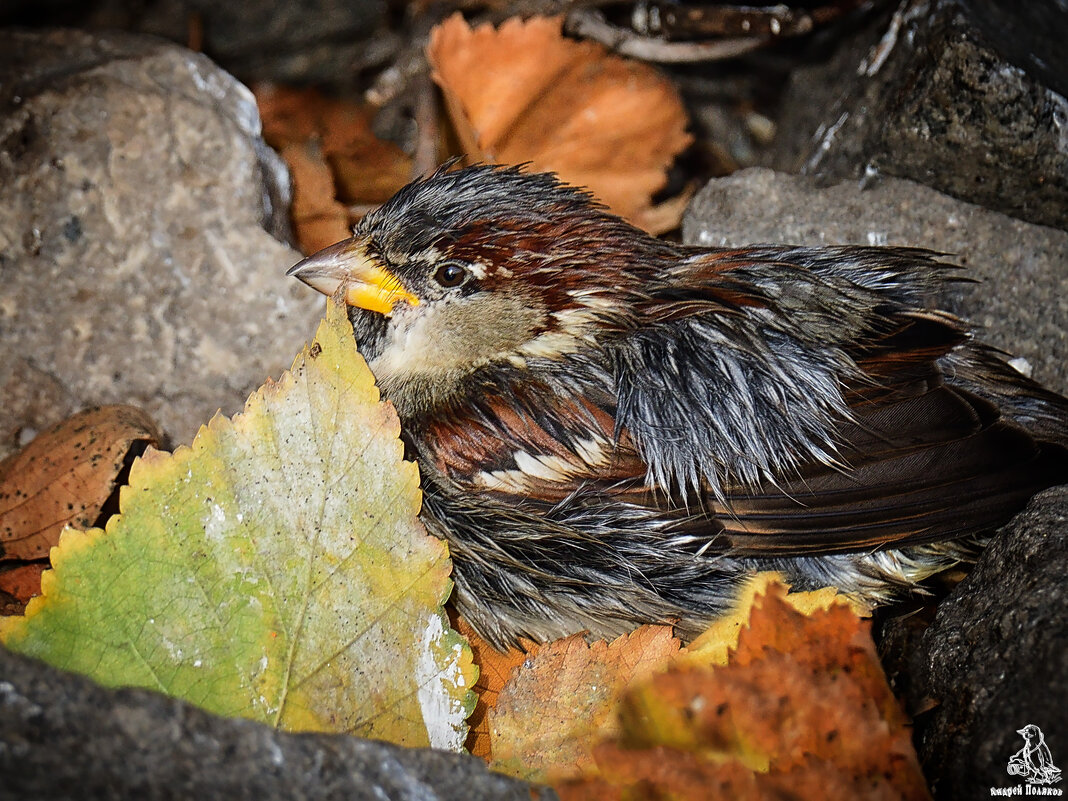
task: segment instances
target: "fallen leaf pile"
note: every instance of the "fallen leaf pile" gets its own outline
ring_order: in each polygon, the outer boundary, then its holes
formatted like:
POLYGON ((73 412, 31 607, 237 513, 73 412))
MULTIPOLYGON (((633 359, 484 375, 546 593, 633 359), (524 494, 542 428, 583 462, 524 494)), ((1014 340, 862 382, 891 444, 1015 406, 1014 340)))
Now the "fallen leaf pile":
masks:
MULTIPOLYGON (((488 24, 471 29, 458 13, 433 29, 426 54, 460 146, 454 153, 468 163, 528 164, 531 171, 554 171, 567 183, 586 187, 613 211, 653 234, 677 228, 691 190, 657 205, 652 198, 666 186, 668 168, 693 139, 686 131, 687 116, 675 86, 651 66, 612 55, 600 44, 563 37, 561 17, 513 18, 496 29, 488 24)), ((279 151, 290 170, 294 193, 291 213, 300 250, 308 254, 349 236, 352 223, 366 210, 387 200, 411 178, 412 160, 395 145, 378 139, 371 130, 373 108, 325 97, 314 91, 262 85, 256 91, 266 142, 279 151)), ((427 133, 436 152, 449 145, 437 131, 427 133)))
POLYGON ((341 731, 407 744, 459 749, 466 735, 465 719, 474 703, 471 652, 449 625, 442 606, 451 589, 446 545, 426 533, 417 517, 421 497, 416 466, 404 460, 398 419, 391 406, 381 403, 369 369, 358 354, 343 306, 332 305, 315 338, 278 382, 264 385, 233 420, 218 416, 186 447, 171 453, 151 451, 135 462, 120 498, 121 514, 111 518, 105 530, 64 530, 42 582, 44 594, 30 601, 24 617, 0 618, 0 639, 9 648, 88 675, 109 686, 139 686, 155 689, 224 715, 247 717, 287 729, 341 731))
POLYGON ((687 197, 658 208, 651 197, 665 186, 667 168, 692 139, 686 132, 687 116, 674 85, 648 65, 614 56, 599 44, 564 38, 561 17, 510 18, 497 29, 485 24, 472 30, 458 12, 433 30, 427 52, 434 79, 442 89, 450 117, 467 161, 514 164, 529 162, 533 171, 556 171, 565 182, 587 187, 615 212, 654 234, 676 227, 687 197))
POLYGON ((541 646, 528 643, 501 656, 471 635, 477 662, 484 666, 479 688, 484 714, 483 733, 474 728, 469 745, 495 769, 523 779, 553 784, 565 799, 733 798, 928 799, 906 721, 885 679, 865 620, 834 590, 787 594, 775 573, 756 575, 740 592, 735 608, 689 646, 683 648, 667 626, 645 626, 610 643, 586 641, 579 635, 541 646))

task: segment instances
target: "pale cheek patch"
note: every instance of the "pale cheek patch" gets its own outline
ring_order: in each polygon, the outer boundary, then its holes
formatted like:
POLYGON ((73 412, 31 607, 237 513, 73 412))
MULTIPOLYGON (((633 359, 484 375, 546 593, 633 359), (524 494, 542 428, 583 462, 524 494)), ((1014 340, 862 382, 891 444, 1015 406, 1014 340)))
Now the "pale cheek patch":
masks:
POLYGON ((432 367, 434 363, 432 352, 436 349, 428 332, 434 328, 435 308, 427 307, 420 315, 413 320, 406 314, 395 315, 387 332, 386 340, 380 356, 368 365, 380 383, 401 374, 424 372, 432 367))
POLYGON ((522 345, 530 339, 543 322, 544 314, 539 308, 521 298, 497 296, 491 293, 479 293, 462 299, 448 298, 419 306, 398 309, 391 320, 381 355, 370 366, 379 380, 401 376, 434 376, 448 373, 463 374, 497 359, 509 359, 522 352, 522 345))
POLYGON ((597 325, 602 317, 595 309, 586 307, 566 309, 552 313, 552 317, 556 323, 554 330, 541 334, 523 345, 519 352, 524 356, 552 358, 558 356, 576 352, 586 343, 592 339, 597 325))

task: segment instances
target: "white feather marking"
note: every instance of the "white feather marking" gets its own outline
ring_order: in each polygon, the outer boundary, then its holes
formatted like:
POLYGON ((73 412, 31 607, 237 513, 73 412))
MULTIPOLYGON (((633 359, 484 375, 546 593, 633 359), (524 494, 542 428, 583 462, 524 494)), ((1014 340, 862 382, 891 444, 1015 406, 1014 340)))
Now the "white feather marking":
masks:
POLYGON ((598 437, 587 439, 576 439, 573 444, 576 454, 588 465, 596 467, 605 465, 609 460, 606 450, 607 440, 598 437))
POLYGON ((477 473, 474 478, 476 484, 490 490, 518 494, 526 492, 529 488, 526 480, 529 476, 518 470, 506 470, 502 471, 485 471, 477 473))
POLYGON ((524 356, 553 358, 578 351, 580 346, 580 340, 571 334, 556 332, 548 332, 539 335, 518 348, 519 353, 524 356))
POLYGON ((603 289, 599 288, 585 288, 568 291, 568 295, 578 302, 591 309, 614 309, 618 303, 606 295, 603 289))
POLYGON ((475 278, 480 280, 486 277, 490 263, 483 261, 472 261, 467 263, 467 267, 471 273, 475 278))
POLYGON ((575 465, 560 457, 548 455, 535 455, 522 451, 514 451, 513 458, 519 470, 530 476, 556 482, 567 481, 575 472, 575 465))

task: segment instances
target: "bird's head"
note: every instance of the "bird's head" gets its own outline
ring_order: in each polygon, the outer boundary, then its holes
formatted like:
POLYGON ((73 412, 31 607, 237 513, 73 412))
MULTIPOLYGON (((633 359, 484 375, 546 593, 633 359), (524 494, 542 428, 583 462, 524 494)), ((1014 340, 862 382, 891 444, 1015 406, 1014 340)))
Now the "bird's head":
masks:
POLYGON ((551 174, 527 174, 514 167, 475 166, 451 172, 440 170, 428 178, 411 183, 359 222, 352 237, 327 248, 295 265, 289 273, 329 296, 343 289, 358 342, 383 390, 405 414, 454 399, 480 369, 558 360, 627 327, 628 295, 642 287, 643 277, 670 248, 602 209, 586 192, 561 183, 551 174))

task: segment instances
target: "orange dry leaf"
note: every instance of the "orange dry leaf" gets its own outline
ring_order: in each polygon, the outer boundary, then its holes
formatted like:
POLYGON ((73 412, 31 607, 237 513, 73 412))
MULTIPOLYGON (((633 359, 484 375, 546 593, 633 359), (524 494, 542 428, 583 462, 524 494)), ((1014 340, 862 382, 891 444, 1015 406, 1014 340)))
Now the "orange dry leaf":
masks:
POLYGON ((47 565, 43 563, 31 563, 0 572, 0 592, 6 593, 24 604, 33 597, 41 594, 41 576, 47 565))
POLYGON ((257 88, 255 93, 263 124, 265 140, 280 152, 290 169, 294 187, 293 218, 300 247, 307 254, 349 236, 352 219, 345 204, 368 206, 383 203, 409 180, 412 161, 398 146, 375 137, 371 127, 371 113, 366 107, 342 100, 331 99, 314 90, 298 90, 264 85, 257 88))
POLYGON ((87 529, 94 524, 104 504, 113 492, 116 480, 132 447, 138 442, 158 444, 159 434, 148 415, 136 407, 116 405, 87 409, 41 433, 21 451, 0 462, 0 558, 29 560, 46 557, 66 525, 87 529))
POLYGON ((350 236, 349 217, 346 208, 334 199, 335 191, 334 178, 317 142, 311 139, 307 143, 286 145, 280 153, 289 167, 293 183, 293 199, 291 213, 300 250, 306 254, 310 254, 350 236))
POLYGON ((467 638, 472 650, 474 664, 479 668, 479 676, 473 688, 478 697, 475 709, 467 720, 469 732, 465 745, 471 754, 489 761, 491 757, 491 740, 489 724, 489 711, 495 707, 500 693, 513 671, 536 653, 538 645, 531 641, 523 641, 523 650, 513 647, 502 653, 481 638, 464 618, 457 616, 453 621, 453 627, 467 638))
POLYGON ((707 799, 729 799, 733 801, 781 801, 785 799, 820 799, 824 801, 902 801, 906 798, 885 780, 857 781, 827 762, 811 758, 803 769, 771 774, 754 773, 736 760, 717 763, 704 760, 693 753, 661 747, 636 752, 608 742, 595 750, 598 766, 609 779, 588 779, 566 783, 555 787, 561 801, 646 801, 652 799, 671 799, 675 801, 703 801, 707 799))
POLYGON ((678 153, 690 144, 684 108, 672 84, 649 66, 610 55, 602 45, 563 38, 561 17, 507 20, 498 30, 487 24, 472 30, 458 12, 432 31, 427 53, 435 81, 442 88, 453 125, 469 160, 516 164, 530 162, 535 170, 557 172, 566 182, 587 187, 615 212, 655 234, 676 226, 682 207, 654 208, 650 198, 666 184, 666 171, 678 153))
POLYGON ((866 606, 839 594, 835 588, 827 587, 816 590, 783 594, 788 585, 782 575, 773 571, 764 571, 751 577, 735 591, 735 598, 730 608, 724 611, 706 630, 683 649, 674 664, 704 667, 727 664, 731 653, 737 648, 740 632, 750 625, 757 599, 765 595, 773 593, 781 597, 800 614, 811 616, 814 612, 828 609, 833 605, 843 605, 859 616, 867 617, 871 612, 866 606))
POLYGON ((764 658, 768 651, 788 652, 795 661, 803 664, 814 673, 844 671, 862 694, 877 704, 881 715, 892 727, 901 728, 907 723, 907 719, 888 684, 870 633, 870 623, 860 618, 845 604, 829 604, 821 613, 805 615, 790 606, 789 601, 796 596, 787 595, 782 585, 767 588, 764 599, 751 610, 748 628, 741 632, 737 648, 730 662, 743 667, 764 658))
POLYGON ((591 750, 594 743, 618 732, 618 723, 613 713, 616 701, 626 688, 660 670, 680 647, 669 626, 645 626, 608 644, 601 640, 589 646, 580 634, 542 646, 507 683, 489 714, 494 769, 514 775, 541 780, 552 780, 578 774, 593 764, 591 750))
POLYGON ((755 604, 750 626, 741 632, 736 655, 725 668, 675 667, 628 691, 620 704, 618 733, 594 750, 596 769, 560 787, 563 798, 703 798, 708 796, 742 798, 817 797, 827 799, 924 799, 929 798, 903 715, 894 703, 870 641, 868 625, 841 605, 802 616, 785 602, 778 588, 755 604))
POLYGON ((614 743, 605 743, 594 749, 597 765, 609 779, 588 778, 559 784, 555 787, 561 801, 646 801, 652 799, 671 799, 699 801, 706 799, 728 799, 732 801, 746 801, 759 798, 753 772, 736 762, 717 764, 710 763, 689 752, 662 747, 643 750, 626 749, 614 743))

